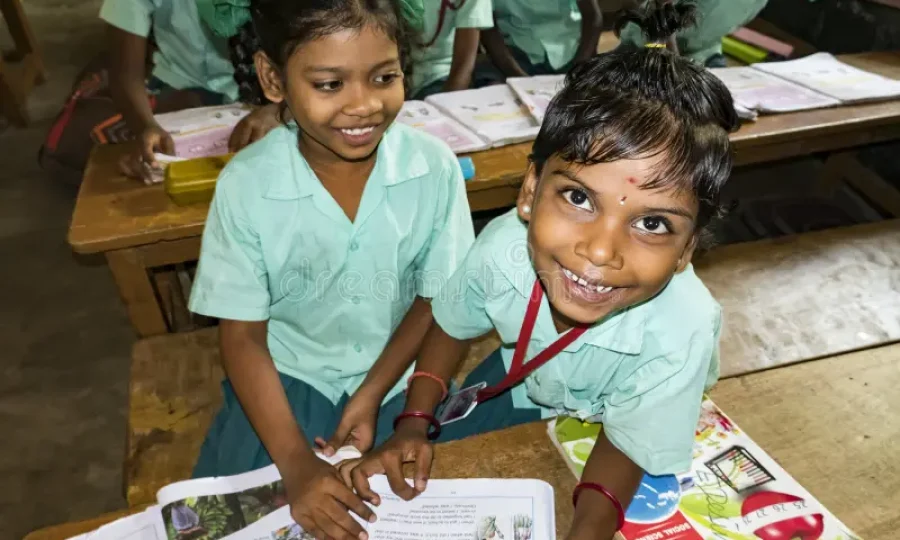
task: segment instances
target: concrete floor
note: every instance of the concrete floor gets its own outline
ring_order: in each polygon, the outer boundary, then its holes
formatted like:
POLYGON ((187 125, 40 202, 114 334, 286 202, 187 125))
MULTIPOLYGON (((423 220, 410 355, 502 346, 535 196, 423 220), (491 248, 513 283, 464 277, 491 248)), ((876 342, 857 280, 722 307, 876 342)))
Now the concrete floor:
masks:
MULTIPOLYGON (((36 152, 71 85, 74 75, 101 46, 102 28, 95 19, 101 0, 24 0, 24 5, 50 71, 48 83, 36 89, 28 104, 34 123, 25 130, 0 124, 0 376, 0 532, 0 540, 17 539, 38 527, 89 517, 124 506, 121 465, 124 448, 126 386, 130 350, 134 337, 106 267, 94 261, 77 261, 65 241, 75 193, 73 188, 56 184, 37 166, 36 152)), ((0 42, 5 50, 9 42, 4 24, 0 33, 0 42)))
MULTIPOLYGON (((0 360, 0 504, 0 540, 18 539, 30 531, 48 525, 87 518, 126 506, 122 491, 122 459, 124 454, 125 412, 130 349, 135 339, 103 260, 76 260, 65 241, 76 190, 50 179, 37 165, 36 153, 77 72, 102 46, 102 28, 96 17, 101 0, 24 0, 25 8, 42 49, 50 79, 31 96, 29 106, 34 122, 27 130, 0 125, 0 360)), ((732 196, 736 197, 763 190, 804 192, 817 171, 817 162, 810 160, 739 173, 732 186, 732 196)), ((9 44, 3 28, 0 32, 0 45, 9 44)))

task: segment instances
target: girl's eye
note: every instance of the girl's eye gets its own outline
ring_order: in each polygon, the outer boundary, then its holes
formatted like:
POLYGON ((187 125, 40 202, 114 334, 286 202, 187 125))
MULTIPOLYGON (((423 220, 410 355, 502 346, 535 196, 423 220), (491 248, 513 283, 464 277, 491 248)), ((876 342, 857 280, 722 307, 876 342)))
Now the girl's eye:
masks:
POLYGON ((671 233, 671 228, 665 218, 658 216, 648 216, 639 219, 634 226, 640 230, 649 234, 660 235, 671 233))
POLYGON ((580 189, 574 188, 564 189, 562 193, 563 198, 570 204, 576 207, 589 211, 593 211, 593 206, 586 192, 580 189))
POLYGON ((375 77, 375 82, 380 85, 388 85, 395 81, 400 75, 396 73, 388 73, 375 77))
POLYGON ((337 90, 342 86, 342 82, 338 80, 333 81, 315 82, 314 87, 318 90, 328 92, 333 92, 337 90))

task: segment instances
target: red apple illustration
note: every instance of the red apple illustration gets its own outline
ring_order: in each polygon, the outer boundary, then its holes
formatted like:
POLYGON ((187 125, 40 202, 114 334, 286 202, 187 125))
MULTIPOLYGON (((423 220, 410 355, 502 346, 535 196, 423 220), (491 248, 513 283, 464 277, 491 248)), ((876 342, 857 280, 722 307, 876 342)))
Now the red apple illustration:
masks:
MULTIPOLYGON (((755 530, 754 534, 762 540, 819 540, 824 530, 824 518, 822 514, 817 513, 799 517, 794 517, 775 522, 755 530)), ((775 505, 784 505, 791 506, 797 503, 803 503, 804 499, 793 495, 768 491, 760 491, 750 495, 743 501, 741 509, 742 516, 746 516, 764 508, 771 507, 775 505)))

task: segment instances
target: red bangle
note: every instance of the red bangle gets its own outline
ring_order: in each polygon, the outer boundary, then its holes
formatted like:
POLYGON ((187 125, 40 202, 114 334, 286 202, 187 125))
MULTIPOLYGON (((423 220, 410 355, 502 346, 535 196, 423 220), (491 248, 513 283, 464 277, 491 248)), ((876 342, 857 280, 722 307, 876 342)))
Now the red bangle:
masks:
POLYGON ((577 502, 580 494, 583 489, 589 489, 600 493, 606 497, 613 505, 617 512, 617 531, 621 530, 625 524, 625 512, 620 502, 613 494, 600 484, 587 482, 581 482, 576 487, 573 493, 573 506, 577 506, 577 502))
POLYGON ((407 380, 407 389, 415 378, 424 377, 432 380, 438 383, 442 389, 442 393, 441 402, 447 397, 449 393, 448 389, 447 384, 444 380, 437 376, 431 373, 423 371, 416 371, 410 375, 410 376, 407 380))
POLYGON ((434 416, 428 413, 417 411, 412 411, 410 412, 403 412, 396 417, 393 423, 394 431, 401 420, 408 418, 419 418, 427 420, 433 429, 427 435, 428 440, 435 440, 441 435, 441 425, 434 416))

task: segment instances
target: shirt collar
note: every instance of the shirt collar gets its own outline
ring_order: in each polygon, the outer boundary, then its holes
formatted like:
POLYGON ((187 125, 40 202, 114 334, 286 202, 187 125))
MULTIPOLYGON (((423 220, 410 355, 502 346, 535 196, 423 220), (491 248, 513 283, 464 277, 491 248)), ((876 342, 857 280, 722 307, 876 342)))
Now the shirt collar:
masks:
MULTIPOLYGON (((270 182, 264 198, 279 200, 292 200, 312 196, 317 188, 321 188, 321 184, 297 146, 298 127, 293 122, 283 128, 279 128, 278 139, 273 146, 283 155, 289 156, 287 169, 290 173, 286 175, 277 158, 269 162, 275 167, 267 172, 270 182)), ((370 178, 385 186, 397 185, 409 180, 427 176, 431 171, 428 160, 421 150, 409 147, 409 142, 402 132, 403 127, 394 124, 388 128, 377 150, 376 164, 370 178)))

